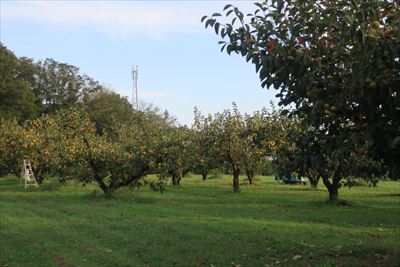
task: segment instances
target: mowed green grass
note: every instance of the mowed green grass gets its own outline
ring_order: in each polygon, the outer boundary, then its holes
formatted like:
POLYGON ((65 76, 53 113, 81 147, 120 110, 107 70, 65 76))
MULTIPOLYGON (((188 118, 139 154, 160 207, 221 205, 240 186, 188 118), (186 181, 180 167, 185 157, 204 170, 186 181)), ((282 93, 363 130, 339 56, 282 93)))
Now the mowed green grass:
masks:
POLYGON ((276 184, 272 177, 258 177, 254 186, 245 185, 244 177, 240 193, 232 193, 231 178, 227 176, 203 181, 197 176, 184 177, 181 187, 168 186, 164 194, 156 193, 147 188, 118 191, 112 199, 105 199, 95 184, 84 187, 71 181, 65 186, 59 186, 56 181, 47 180, 40 188, 21 188, 17 178, 11 176, 0 178, 0 225, 1 241, 0 265, 5 266, 145 266, 243 266, 399 266, 400 230, 400 182, 381 182, 375 189, 364 186, 340 189, 340 198, 349 201, 350 206, 337 206, 326 203, 327 193, 321 184, 319 191, 311 190, 308 186, 276 184))

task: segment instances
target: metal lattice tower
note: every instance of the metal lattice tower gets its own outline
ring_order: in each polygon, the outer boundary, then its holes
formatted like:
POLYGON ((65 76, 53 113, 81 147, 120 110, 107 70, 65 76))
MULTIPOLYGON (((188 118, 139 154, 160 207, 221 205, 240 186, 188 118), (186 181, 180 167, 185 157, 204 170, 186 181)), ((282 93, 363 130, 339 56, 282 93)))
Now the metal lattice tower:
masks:
POLYGON ((138 65, 133 65, 132 71, 133 85, 132 101, 132 105, 134 109, 139 110, 138 90, 138 65))

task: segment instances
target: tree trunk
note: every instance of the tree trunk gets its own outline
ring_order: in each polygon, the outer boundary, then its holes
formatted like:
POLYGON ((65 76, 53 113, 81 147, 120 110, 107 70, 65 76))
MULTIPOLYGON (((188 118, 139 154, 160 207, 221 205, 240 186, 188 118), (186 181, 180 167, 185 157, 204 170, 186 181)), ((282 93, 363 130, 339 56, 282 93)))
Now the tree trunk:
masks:
POLYGON ((20 177, 21 179, 21 172, 19 168, 13 168, 13 172, 16 177, 20 177))
POLYGON ((323 176, 322 178, 324 184, 328 190, 329 194, 329 200, 332 201, 337 201, 338 199, 338 195, 339 181, 336 177, 336 180, 334 176, 332 184, 331 182, 330 182, 328 177, 327 176, 323 176))
POLYGON ((84 141, 89 152, 88 157, 88 162, 90 167, 93 172, 93 177, 100 187, 105 195, 107 197, 111 196, 112 192, 108 186, 104 183, 103 178, 100 173, 99 169, 95 162, 91 153, 89 142, 85 137, 84 140, 84 141))
POLYGON ((108 186, 104 183, 102 178, 97 174, 95 172, 94 177, 94 178, 97 182, 99 186, 102 190, 106 197, 110 197, 112 194, 112 192, 108 186))
POLYGON ((318 188, 318 181, 312 180, 309 179, 311 186, 312 189, 317 190, 318 188))
POLYGON ((234 192, 239 192, 239 181, 240 169, 236 166, 234 166, 233 175, 233 186, 234 192))
POLYGON ((254 173, 251 171, 247 170, 246 173, 246 175, 248 179, 249 184, 252 185, 253 183, 254 173))
POLYGON ((312 189, 316 189, 318 188, 318 184, 321 176, 319 175, 314 175, 309 172, 308 173, 308 179, 311 185, 312 189))
POLYGON ((330 191, 330 200, 333 201, 338 200, 338 192, 340 185, 340 183, 339 183, 341 179, 338 174, 335 174, 333 177, 333 181, 332 186, 333 184, 332 194, 330 191))
POLYGON ((203 171, 201 172, 202 176, 202 179, 204 182, 207 178, 208 173, 205 171, 203 171))
POLYGON ((112 194, 112 190, 110 190, 110 187, 105 184, 97 166, 93 159, 91 155, 89 155, 89 165, 91 168, 93 172, 93 177, 98 184, 99 186, 102 190, 106 197, 110 197, 112 194))
POLYGON ((43 183, 44 177, 42 176, 36 176, 35 178, 37 183, 40 185, 43 183))
POLYGON ((41 184, 42 184, 44 179, 44 175, 43 175, 41 170, 33 170, 35 177, 36 182, 40 185, 41 184))
POLYGON ((338 199, 338 188, 333 186, 329 189, 328 187, 329 195, 329 200, 332 201, 337 201, 338 199))
POLYGON ((58 180, 60 185, 65 185, 66 183, 66 179, 63 177, 59 177, 59 179, 58 180))
POLYGON ((176 176, 172 175, 171 177, 172 183, 173 185, 177 185, 177 183, 176 176))
POLYGON ((172 184, 176 186, 179 186, 180 184, 180 180, 181 180, 179 176, 175 175, 172 175, 172 184))
POLYGON ((99 186, 102 190, 106 197, 110 197, 112 194, 112 192, 108 186, 104 183, 102 178, 97 171, 98 170, 92 168, 93 172, 94 172, 93 176, 96 181, 97 182, 99 186))

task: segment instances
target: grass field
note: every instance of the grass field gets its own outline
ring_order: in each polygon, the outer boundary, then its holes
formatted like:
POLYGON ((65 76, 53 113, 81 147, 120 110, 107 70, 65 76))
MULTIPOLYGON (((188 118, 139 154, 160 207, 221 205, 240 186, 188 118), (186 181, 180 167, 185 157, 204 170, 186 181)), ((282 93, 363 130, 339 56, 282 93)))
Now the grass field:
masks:
POLYGON ((160 266, 164 267, 175 266, 338 266, 400 266, 399 254, 400 242, 400 182, 381 182, 375 189, 364 186, 340 189, 340 198, 348 202, 350 206, 337 206, 326 203, 327 193, 322 187, 317 192, 306 186, 277 185, 272 177, 258 177, 255 186, 241 185, 241 193, 233 194, 229 177, 217 178, 202 182, 199 176, 185 177, 180 188, 169 186, 164 194, 156 193, 147 188, 132 191, 120 190, 110 199, 105 199, 95 184, 85 187, 72 182, 65 186, 59 186, 56 181, 47 181, 39 188, 22 189, 14 176, 0 178, 1 219, 0 223, 1 243, 0 266, 160 266))

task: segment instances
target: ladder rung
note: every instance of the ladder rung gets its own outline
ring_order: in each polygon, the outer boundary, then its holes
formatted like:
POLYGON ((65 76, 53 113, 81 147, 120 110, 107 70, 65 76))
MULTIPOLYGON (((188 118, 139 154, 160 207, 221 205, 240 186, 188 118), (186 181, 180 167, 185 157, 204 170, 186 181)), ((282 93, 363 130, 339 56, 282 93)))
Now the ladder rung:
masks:
POLYGON ((25 187, 26 189, 28 185, 31 185, 38 186, 37 182, 34 175, 30 162, 28 159, 24 159, 23 161, 24 177, 23 177, 25 181, 25 187))

